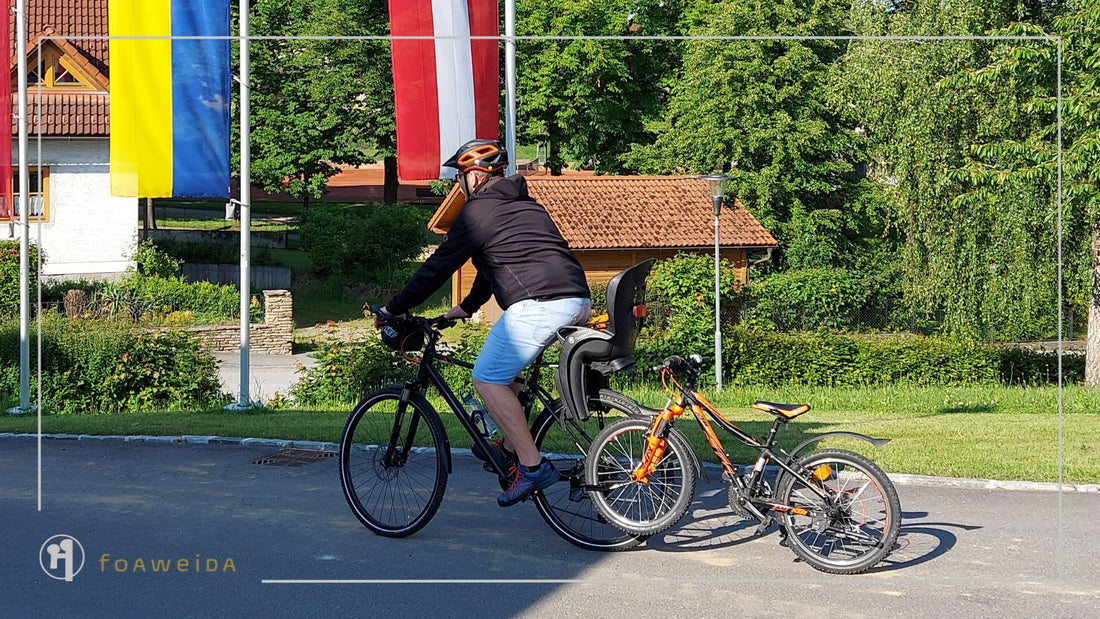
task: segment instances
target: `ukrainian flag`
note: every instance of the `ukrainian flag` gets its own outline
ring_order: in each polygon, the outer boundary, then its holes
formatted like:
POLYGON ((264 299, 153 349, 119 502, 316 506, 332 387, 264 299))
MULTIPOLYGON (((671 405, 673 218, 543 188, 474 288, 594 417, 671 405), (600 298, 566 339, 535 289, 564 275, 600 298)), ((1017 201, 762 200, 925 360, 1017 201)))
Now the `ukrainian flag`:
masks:
POLYGON ((110 171, 112 195, 130 197, 229 197, 230 48, 228 39, 117 39, 113 37, 229 36, 229 0, 109 0, 110 108, 110 171))

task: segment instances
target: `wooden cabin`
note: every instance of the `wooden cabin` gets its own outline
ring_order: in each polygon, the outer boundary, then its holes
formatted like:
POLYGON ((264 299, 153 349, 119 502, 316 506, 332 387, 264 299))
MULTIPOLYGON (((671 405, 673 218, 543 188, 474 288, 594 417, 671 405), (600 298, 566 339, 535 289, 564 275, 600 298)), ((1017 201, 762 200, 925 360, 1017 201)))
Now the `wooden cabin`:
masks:
MULTIPOLYGON (((694 252, 714 256, 714 216, 707 180, 688 176, 527 176, 530 195, 546 208, 586 272, 590 283, 604 283, 621 270, 648 258, 664 259, 681 252, 694 252)), ((777 247, 775 239, 736 199, 734 208, 724 207, 719 216, 719 245, 721 258, 735 265, 738 283, 748 283, 747 253, 751 250, 777 247)), ((452 279, 452 296, 455 304, 467 294, 477 273, 472 264, 468 262, 452 279)), ((448 199, 428 224, 437 232, 445 231, 461 206, 448 199)), ((502 311, 492 299, 480 311, 480 320, 494 323, 502 311)))

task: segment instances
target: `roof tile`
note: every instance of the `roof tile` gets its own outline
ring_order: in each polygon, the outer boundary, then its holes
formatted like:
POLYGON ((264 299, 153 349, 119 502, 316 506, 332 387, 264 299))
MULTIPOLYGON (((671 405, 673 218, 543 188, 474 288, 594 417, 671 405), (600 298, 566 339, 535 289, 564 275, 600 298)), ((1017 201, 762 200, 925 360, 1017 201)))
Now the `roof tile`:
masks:
MULTIPOLYGON (((623 248, 687 248, 712 247, 714 243, 714 215, 707 182, 701 178, 685 176, 634 176, 544 177, 528 176, 527 181, 530 195, 547 209, 572 249, 623 248)), ((719 216, 720 245, 726 247, 768 247, 777 245, 776 239, 737 201, 735 208, 723 208, 719 216)))
MULTIPOLYGON (((41 36, 65 37, 65 39, 50 39, 106 87, 108 71, 108 43, 106 39, 83 39, 79 37, 107 36, 108 32, 108 0, 38 0, 26 4, 27 21, 28 49, 33 50, 41 36)), ((38 133, 39 108, 41 108, 42 136, 87 136, 104 137, 109 135, 109 95, 105 92, 43 92, 40 107, 35 90, 31 89, 28 99, 28 131, 32 136, 38 133)), ((16 42, 15 17, 11 14, 8 25, 11 41, 16 42)), ((13 71, 19 57, 12 56, 8 65, 13 71)), ((17 95, 13 92, 13 109, 16 109, 17 95)), ((19 129, 13 119, 12 134, 19 129)))

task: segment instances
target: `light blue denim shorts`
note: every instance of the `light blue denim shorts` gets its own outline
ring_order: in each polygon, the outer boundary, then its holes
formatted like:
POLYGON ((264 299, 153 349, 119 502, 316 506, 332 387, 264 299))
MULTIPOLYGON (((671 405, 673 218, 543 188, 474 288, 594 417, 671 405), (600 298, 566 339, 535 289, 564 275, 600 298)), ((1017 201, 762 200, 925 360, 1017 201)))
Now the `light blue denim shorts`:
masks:
POLYGON ((554 339, 557 329, 566 325, 582 324, 589 319, 591 305, 589 299, 579 298, 568 298, 548 301, 524 300, 511 305, 493 326, 475 362, 472 375, 475 380, 485 383, 508 385, 554 339))

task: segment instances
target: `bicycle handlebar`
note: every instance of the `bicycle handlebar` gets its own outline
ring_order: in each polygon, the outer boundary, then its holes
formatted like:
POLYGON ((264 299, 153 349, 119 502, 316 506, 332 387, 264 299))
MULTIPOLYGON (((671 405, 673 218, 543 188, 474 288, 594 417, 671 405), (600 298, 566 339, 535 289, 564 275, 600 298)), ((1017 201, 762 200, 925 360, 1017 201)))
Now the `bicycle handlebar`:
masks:
POLYGON ((698 354, 693 354, 686 357, 675 355, 669 356, 659 365, 653 367, 653 371, 660 371, 664 369, 674 372, 685 370, 691 372, 696 373, 699 367, 701 367, 704 361, 703 357, 698 354))
POLYGON ((426 331, 436 331, 452 327, 458 323, 459 319, 448 318, 444 315, 431 318, 422 317, 407 313, 402 315, 392 315, 384 312, 380 306, 371 306, 371 311, 385 323, 392 322, 413 322, 426 331))

